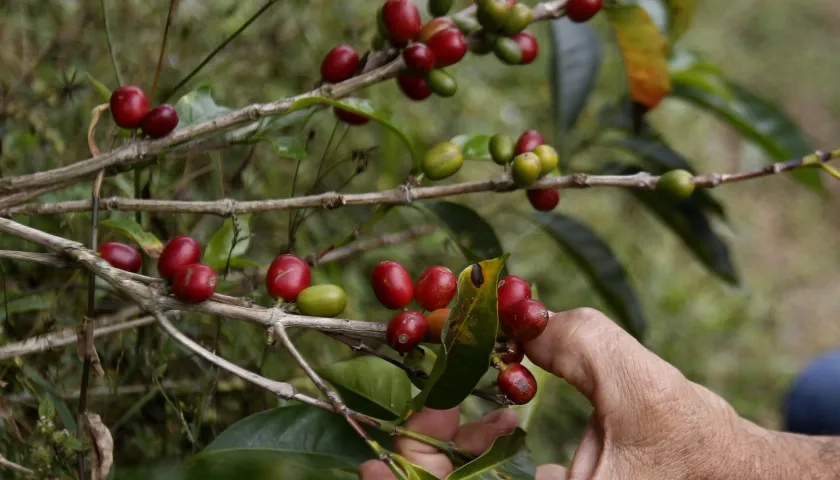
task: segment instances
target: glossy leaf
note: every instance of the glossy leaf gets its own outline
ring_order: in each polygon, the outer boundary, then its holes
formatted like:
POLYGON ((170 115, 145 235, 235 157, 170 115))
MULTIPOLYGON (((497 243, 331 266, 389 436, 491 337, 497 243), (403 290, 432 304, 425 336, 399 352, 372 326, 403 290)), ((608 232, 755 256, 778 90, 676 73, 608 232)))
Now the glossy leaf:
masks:
POLYGON ((158 258, 163 249, 164 245, 154 234, 143 229, 141 225, 135 221, 133 216, 120 216, 110 218, 101 222, 100 225, 105 226, 118 231, 127 236, 137 243, 148 256, 152 258, 158 258))
POLYGON ((629 333, 640 339, 644 336, 646 321, 636 292, 624 267, 609 246, 594 232, 587 226, 578 220, 554 212, 548 213, 536 213, 533 218, 572 258, 590 279, 592 284, 616 313, 618 321, 629 333))
POLYGON ((483 259, 500 257, 503 253, 502 246, 496 234, 490 225, 479 215, 469 207, 447 201, 427 201, 415 205, 415 207, 429 212, 434 215, 460 249, 469 262, 477 262, 483 259))
POLYGON ((182 129, 193 124, 203 122, 232 111, 227 107, 217 105, 212 97, 212 93, 209 86, 203 86, 195 90, 186 94, 179 99, 174 106, 175 109, 178 114, 179 122, 176 129, 182 129))
POLYGON ((88 79, 103 99, 105 102, 109 102, 112 94, 111 90, 101 82, 94 77, 89 73, 85 73, 88 79))
POLYGON ((435 409, 448 409, 458 406, 469 394, 488 369, 489 358, 494 349, 498 328, 497 295, 496 287, 500 273, 509 255, 505 254, 498 258, 480 261, 465 268, 459 275, 456 300, 443 327, 442 336, 442 349, 437 358, 430 376, 423 389, 412 401, 412 409, 419 412, 424 406, 435 409))
POLYGON ((256 132, 256 136, 270 135, 279 133, 289 127, 298 123, 303 122, 310 118, 316 111, 316 107, 308 107, 310 108, 301 109, 281 115, 276 115, 264 118, 259 121, 258 128, 256 132))
MULTIPOLYGON (((342 468, 356 469, 361 463, 375 457, 366 443, 346 422, 342 416, 307 405, 295 405, 267 410, 245 418, 235 423, 219 435, 200 453, 188 461, 186 465, 191 472, 209 472, 221 470, 234 471, 238 467, 268 462, 273 463, 291 462, 315 470, 342 468)), ((389 437, 376 431, 368 433, 383 445, 390 445, 389 437)))
POLYGON ((669 19, 669 29, 671 44, 675 43, 689 30, 696 10, 696 0, 665 0, 668 7, 669 19))
POLYGON ((632 99, 649 109, 653 109, 671 90, 671 86, 667 58, 667 42, 647 12, 638 5, 616 5, 603 8, 608 20, 614 31, 622 56, 632 99))
POLYGON ((278 157, 283 158, 290 158, 296 160, 303 160, 307 158, 306 143, 305 138, 301 136, 278 136, 274 137, 258 137, 253 140, 265 142, 272 145, 278 157))
POLYGON ((526 455, 525 448, 526 432, 520 428, 516 428, 511 434, 498 437, 484 454, 457 469, 447 476, 445 480, 531 480, 535 478, 536 472, 536 466, 526 455))
POLYGON ((589 23, 575 23, 564 17, 550 22, 551 30, 551 41, 549 45, 551 58, 549 68, 554 117, 562 138, 562 133, 573 127, 584 108, 595 86, 603 55, 600 40, 589 23))
POLYGON ((440 479, 423 468, 417 465, 412 463, 404 457, 393 452, 391 455, 394 461, 406 474, 409 480, 438 480, 440 479))
POLYGON ((452 137, 451 141, 455 143, 461 147, 462 153, 465 159, 485 159, 490 160, 491 156, 489 150, 489 141, 492 135, 478 134, 480 135, 467 135, 463 134, 452 137))
POLYGON ((373 417, 389 421, 396 419, 404 411, 411 399, 411 383, 405 372, 398 367, 373 356, 362 356, 350 360, 327 365, 317 371, 321 376, 336 388, 344 401, 350 409, 373 417))
POLYGON ((222 226, 213 236, 208 243, 203 256, 203 263, 208 265, 217 270, 223 269, 227 264, 229 256, 232 260, 232 258, 240 257, 246 253, 250 245, 251 235, 249 222, 251 214, 236 215, 236 221, 232 218, 226 218, 222 226))

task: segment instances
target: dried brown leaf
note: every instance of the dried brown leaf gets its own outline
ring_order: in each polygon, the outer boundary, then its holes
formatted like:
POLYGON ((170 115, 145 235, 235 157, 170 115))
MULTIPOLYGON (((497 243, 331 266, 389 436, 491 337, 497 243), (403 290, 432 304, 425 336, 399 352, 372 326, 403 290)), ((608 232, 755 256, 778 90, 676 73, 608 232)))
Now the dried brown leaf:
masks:
POLYGON ((93 447, 91 451, 92 480, 104 480, 108 475, 111 469, 113 462, 113 456, 114 444, 112 436, 108 428, 104 424, 98 414, 87 412, 86 414, 88 422, 88 431, 91 436, 93 443, 93 447))

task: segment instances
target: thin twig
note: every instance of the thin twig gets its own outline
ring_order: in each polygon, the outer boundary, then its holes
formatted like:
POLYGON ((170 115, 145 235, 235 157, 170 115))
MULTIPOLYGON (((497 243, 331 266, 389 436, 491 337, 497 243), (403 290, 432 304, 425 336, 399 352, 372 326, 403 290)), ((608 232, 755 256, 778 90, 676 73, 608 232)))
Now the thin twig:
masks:
POLYGON ((382 235, 374 238, 357 241, 343 247, 335 248, 329 248, 315 255, 307 256, 306 260, 311 266, 315 266, 327 263, 339 261, 353 256, 364 251, 372 250, 385 246, 393 245, 410 241, 417 238, 431 234, 438 230, 438 225, 432 224, 428 224, 410 228, 404 231, 382 235))
POLYGON ((150 97, 154 95, 157 86, 167 42, 169 28, 176 8, 177 8, 178 0, 170 0, 169 7, 165 24, 156 69, 154 78, 150 92, 150 97))
POLYGON ((110 57, 117 81, 119 85, 123 85, 123 79, 117 62, 116 55, 111 37, 110 28, 110 22, 109 22, 105 3, 105 0, 100 0, 100 5, 102 13, 106 37, 106 41, 108 48, 110 57))
POLYGON ((33 476, 36 474, 33 470, 13 462, 7 459, 0 453, 0 468, 3 468, 11 470, 27 476, 33 476))

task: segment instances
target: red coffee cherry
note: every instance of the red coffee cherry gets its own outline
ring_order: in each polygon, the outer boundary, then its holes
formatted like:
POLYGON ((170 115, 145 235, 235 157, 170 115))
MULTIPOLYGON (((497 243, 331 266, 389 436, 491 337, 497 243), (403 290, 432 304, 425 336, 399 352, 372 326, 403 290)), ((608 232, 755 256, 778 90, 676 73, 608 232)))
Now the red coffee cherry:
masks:
POLYGON ((333 110, 336 117, 348 124, 353 125, 363 125, 368 123, 369 119, 362 115, 337 107, 334 107, 333 110))
POLYGON ((322 61, 320 69, 322 79, 326 82, 331 83, 340 83, 352 77, 359 65, 360 58, 356 50, 352 47, 348 45, 343 44, 335 47, 329 51, 322 61))
POLYGON ((536 147, 545 143, 543 136, 537 130, 527 130, 521 134, 517 142, 515 151, 517 155, 531 151, 536 147))
POLYGON ((507 316, 508 312, 512 306, 525 299, 530 299, 532 295, 531 288, 527 281, 518 276, 510 275, 500 280, 497 287, 498 305, 498 314, 501 322, 505 320, 502 318, 507 316))
POLYGON ((389 345, 397 351, 401 353, 406 353, 418 345, 424 338, 428 329, 428 323, 424 316, 418 311, 409 310, 397 313, 389 322, 386 333, 386 339, 389 345))
POLYGON ((171 279, 180 268, 191 264, 199 263, 201 259, 201 248, 198 242, 193 238, 186 236, 177 236, 171 240, 165 247, 158 259, 158 271, 161 277, 167 279, 171 279))
POLYGON ((177 126, 179 122, 179 118, 177 112, 173 106, 168 104, 163 104, 148 112, 141 121, 140 126, 143 132, 151 138, 160 138, 164 137, 173 131, 177 126))
POLYGON ((512 364, 521 363, 525 355, 524 348, 521 343, 508 339, 503 343, 497 343, 495 351, 498 354, 501 361, 506 364, 512 364))
POLYGON ((602 0, 568 0, 565 7, 566 16, 572 21, 576 23, 581 23, 589 20, 601 10, 602 6, 602 0))
POLYGON ((425 42, 435 34, 447 28, 456 28, 455 22, 449 17, 435 17, 422 27, 416 41, 425 42))
POLYGON ((416 39, 422 27, 422 23, 419 11, 415 4, 410 0, 387 0, 383 5, 381 10, 383 22, 391 40, 398 43, 416 39))
POLYGON ((428 268, 422 273, 418 279, 414 289, 414 298, 425 310, 432 311, 446 307, 453 299, 457 291, 457 279, 453 272, 444 266, 433 266, 428 268))
POLYGON ((507 366, 499 372, 497 379, 497 384, 501 392, 510 400, 515 404, 520 405, 526 404, 532 400, 535 396, 537 391, 537 383, 535 378, 531 372, 525 367, 517 363, 507 365, 507 366))
POLYGON ((199 263, 184 266, 177 270, 172 279, 172 292, 174 296, 183 302, 191 304, 195 304, 203 302, 212 297, 216 290, 217 282, 217 274, 210 266, 199 263))
POLYGON ((501 320, 501 327, 507 337, 518 342, 527 342, 536 338, 544 331, 547 325, 549 317, 548 311, 543 303, 533 299, 525 299, 512 306, 501 320))
POLYGON ((427 44, 433 53, 435 58, 435 66, 441 68, 456 64, 464 57, 467 51, 467 45, 462 32, 456 28, 447 28, 436 33, 428 39, 427 44))
POLYGON ((135 85, 126 85, 118 88, 113 91, 109 101, 111 113, 115 123, 121 128, 132 129, 139 127, 141 121, 148 111, 148 100, 143 90, 139 87, 135 85))
POLYGON ((433 92, 428 86, 424 78, 408 75, 399 75, 396 80, 401 91, 410 99, 416 101, 421 101, 431 96, 433 92))
POLYGON ((414 73, 423 74, 430 72, 435 67, 435 56, 431 49, 424 43, 414 42, 402 51, 402 55, 406 64, 414 73))
POLYGON ((309 286, 311 281, 311 271, 309 265, 302 259, 296 256, 289 254, 285 254, 276 257, 269 266, 265 278, 265 282, 268 293, 275 299, 281 299, 286 302, 292 302, 296 300, 300 292, 309 286))
POLYGON ((559 204, 560 198, 560 194, 558 190, 550 188, 544 189, 535 189, 527 190, 526 193, 528 199, 533 208, 538 211, 551 211, 559 204))
POLYGON ((451 309, 447 308, 443 308, 433 311, 426 316, 428 324, 427 337, 434 342, 440 342, 444 325, 450 313, 451 309))
POLYGON ((139 251, 133 247, 123 243, 115 242, 104 242, 98 248, 98 252, 100 256, 115 268, 134 273, 139 272, 142 266, 142 257, 139 251))
POLYGON ((403 308, 411 302, 414 294, 414 287, 411 276, 404 266, 394 261, 383 261, 373 269, 371 277, 371 283, 376 297, 381 304, 386 308, 394 310, 403 308))
POLYGON ((537 57, 539 50, 538 42, 535 36, 529 32, 525 31, 516 34, 510 37, 519 45, 521 56, 520 64, 523 65, 530 64, 537 57))

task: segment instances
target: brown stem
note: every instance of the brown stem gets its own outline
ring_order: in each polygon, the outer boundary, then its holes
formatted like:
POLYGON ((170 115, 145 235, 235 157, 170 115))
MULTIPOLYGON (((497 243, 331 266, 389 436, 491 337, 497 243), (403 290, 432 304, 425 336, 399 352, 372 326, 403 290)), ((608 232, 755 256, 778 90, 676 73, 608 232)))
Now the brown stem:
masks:
POLYGON ((163 58, 167 42, 169 28, 176 8, 177 8, 178 0, 170 0, 170 2, 166 20, 163 33, 161 45, 154 78, 150 92, 150 97, 154 96, 155 91, 157 86, 162 65, 163 58))

